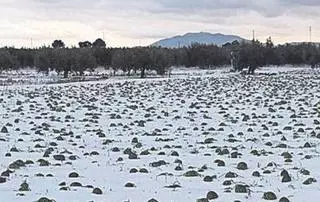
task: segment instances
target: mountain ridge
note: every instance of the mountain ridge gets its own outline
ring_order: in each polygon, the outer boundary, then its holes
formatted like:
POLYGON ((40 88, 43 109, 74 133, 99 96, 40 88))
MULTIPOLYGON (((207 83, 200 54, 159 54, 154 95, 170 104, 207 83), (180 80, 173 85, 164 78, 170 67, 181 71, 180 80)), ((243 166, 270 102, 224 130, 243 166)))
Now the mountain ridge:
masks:
POLYGON ((183 35, 179 35, 168 38, 162 39, 150 45, 153 46, 171 48, 187 47, 195 43, 210 45, 214 44, 215 45, 221 46, 226 43, 230 42, 230 43, 236 40, 240 42, 241 41, 246 41, 246 39, 236 35, 227 35, 220 33, 214 33, 214 34, 207 32, 198 32, 194 33, 190 32, 183 35))

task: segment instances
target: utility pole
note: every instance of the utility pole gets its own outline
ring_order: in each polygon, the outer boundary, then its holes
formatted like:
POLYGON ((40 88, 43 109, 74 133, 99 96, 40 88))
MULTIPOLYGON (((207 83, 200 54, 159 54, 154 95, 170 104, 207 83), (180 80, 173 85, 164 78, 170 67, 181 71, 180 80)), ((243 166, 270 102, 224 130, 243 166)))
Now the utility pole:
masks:
POLYGON ((253 43, 255 40, 255 30, 253 30, 253 43))
POLYGON ((312 28, 313 27, 309 26, 309 41, 311 44, 312 40, 312 28))

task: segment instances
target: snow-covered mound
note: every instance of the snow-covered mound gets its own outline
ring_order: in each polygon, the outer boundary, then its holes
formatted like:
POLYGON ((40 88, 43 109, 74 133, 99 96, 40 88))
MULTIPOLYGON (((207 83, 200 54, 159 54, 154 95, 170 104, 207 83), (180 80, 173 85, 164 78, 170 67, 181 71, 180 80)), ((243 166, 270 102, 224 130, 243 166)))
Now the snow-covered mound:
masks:
POLYGON ((259 70, 255 76, 244 76, 239 74, 227 73, 223 70, 209 71, 205 74, 194 70, 170 79, 126 80, 109 79, 105 81, 44 85, 17 85, 2 87, 0 95, 0 189, 1 201, 36 201, 45 196, 48 200, 40 201, 85 202, 91 201, 122 202, 172 201, 176 202, 225 201, 261 201, 285 197, 291 201, 309 201, 320 197, 319 187, 320 173, 319 154, 320 136, 319 97, 319 72, 296 68, 284 69, 273 70, 273 75, 266 75, 263 70, 259 70))

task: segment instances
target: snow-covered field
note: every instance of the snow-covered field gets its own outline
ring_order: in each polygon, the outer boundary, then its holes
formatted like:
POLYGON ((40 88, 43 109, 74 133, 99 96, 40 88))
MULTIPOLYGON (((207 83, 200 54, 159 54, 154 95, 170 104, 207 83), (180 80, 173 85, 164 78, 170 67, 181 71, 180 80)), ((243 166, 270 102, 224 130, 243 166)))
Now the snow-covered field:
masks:
POLYGON ((149 201, 170 202, 198 202, 213 201, 264 201, 271 198, 278 202, 283 196, 292 201, 317 201, 320 197, 320 97, 320 72, 298 68, 269 68, 258 71, 257 74, 272 72, 276 75, 265 75, 245 76, 220 70, 210 71, 192 71, 170 79, 124 80, 111 79, 104 81, 46 85, 17 85, 1 87, 0 100, 0 175, 0 201, 36 201, 43 197, 60 202, 84 201, 107 202, 145 202, 149 201))

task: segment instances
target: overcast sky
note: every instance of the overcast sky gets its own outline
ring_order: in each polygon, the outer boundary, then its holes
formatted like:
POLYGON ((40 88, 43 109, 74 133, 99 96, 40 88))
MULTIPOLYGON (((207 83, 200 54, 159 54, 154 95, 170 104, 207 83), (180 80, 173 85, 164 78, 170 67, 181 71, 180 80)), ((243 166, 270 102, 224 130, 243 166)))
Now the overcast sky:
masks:
POLYGON ((55 39, 62 39, 68 46, 75 45, 80 41, 86 40, 93 41, 104 34, 104 38, 108 46, 124 46, 147 45, 160 39, 190 32, 197 32, 204 31, 214 33, 234 34, 248 39, 252 37, 252 30, 254 29, 259 40, 264 41, 270 35, 277 44, 292 41, 309 41, 308 27, 312 26, 312 41, 320 41, 320 13, 320 0, 0 0, 0 46, 6 45, 20 47, 30 47, 32 37, 34 46, 49 44, 55 39))

